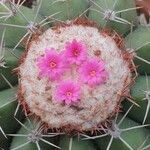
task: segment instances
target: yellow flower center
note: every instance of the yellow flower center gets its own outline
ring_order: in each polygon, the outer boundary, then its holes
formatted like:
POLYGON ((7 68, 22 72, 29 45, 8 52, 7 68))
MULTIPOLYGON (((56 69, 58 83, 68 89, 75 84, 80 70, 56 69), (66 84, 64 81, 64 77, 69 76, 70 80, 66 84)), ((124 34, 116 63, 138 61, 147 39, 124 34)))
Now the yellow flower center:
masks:
POLYGON ((52 61, 53 62, 49 62, 51 63, 49 64, 51 68, 55 68, 57 64, 56 63, 52 61))
POLYGON ((90 71, 90 75, 93 76, 97 75, 96 74, 96 72, 97 71, 94 70, 90 71))
POLYGON ((79 53, 78 49, 74 49, 74 53, 73 51, 74 56, 78 56, 79 54, 79 53))
POLYGON ((72 92, 69 91, 65 94, 70 97, 71 95, 72 97, 72 92))

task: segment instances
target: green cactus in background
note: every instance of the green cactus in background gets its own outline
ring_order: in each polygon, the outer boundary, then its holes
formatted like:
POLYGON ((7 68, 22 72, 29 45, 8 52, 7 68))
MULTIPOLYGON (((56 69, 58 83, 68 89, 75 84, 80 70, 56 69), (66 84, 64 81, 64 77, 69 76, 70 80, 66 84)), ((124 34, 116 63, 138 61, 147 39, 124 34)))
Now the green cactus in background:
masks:
MULTIPOLYGON (((17 4, 15 0, 1 0, 0 3, 0 149, 9 150, 52 150, 56 149, 69 150, 114 150, 118 149, 123 150, 150 150, 150 59, 150 29, 148 25, 141 25, 138 21, 137 7, 134 0, 37 0, 35 5, 30 8, 23 6, 23 2, 19 1, 17 4), (101 41, 107 49, 116 47, 111 43, 116 42, 116 44, 122 52, 120 54, 124 61, 128 66, 130 71, 124 83, 124 88, 126 91, 122 95, 121 90, 114 93, 119 96, 119 101, 111 115, 107 117, 100 123, 96 120, 97 114, 96 106, 98 107, 102 100, 104 95, 99 95, 104 92, 109 95, 109 92, 106 92, 107 89, 102 88, 102 93, 97 89, 95 99, 89 98, 89 101, 93 100, 93 104, 89 103, 94 113, 91 120, 91 113, 84 117, 84 107, 78 107, 78 105, 67 105, 71 110, 70 114, 75 110, 80 112, 82 118, 89 118, 80 126, 77 124, 81 118, 77 120, 72 119, 74 126, 71 125, 65 126, 67 121, 69 122, 69 116, 63 119, 61 112, 65 107, 65 103, 61 104, 60 112, 47 121, 46 111, 54 112, 56 109, 47 110, 51 96, 48 92, 52 88, 48 85, 39 84, 33 88, 38 91, 33 90, 29 83, 34 84, 29 75, 27 77, 28 72, 35 71, 29 64, 27 67, 29 69, 24 70, 23 62, 31 61, 34 65, 34 55, 39 56, 38 50, 33 52, 28 59, 23 55, 35 48, 41 41, 41 47, 47 45, 46 42, 55 39, 54 43, 49 43, 55 46, 59 49, 58 42, 63 43, 70 36, 72 31, 66 34, 64 39, 59 40, 51 34, 53 30, 60 35, 62 31, 60 27, 64 28, 71 27, 75 23, 85 29, 77 31, 74 27, 74 32, 82 37, 84 36, 83 31, 89 27, 98 28, 102 33, 100 36, 102 37, 101 41), (45 94, 47 92, 47 104, 42 106, 36 101, 32 101, 29 97, 37 99, 45 94), (26 87, 32 91, 33 96, 26 94, 26 87), (44 35, 51 35, 42 43, 44 35), (62 126, 57 128, 61 116, 62 126), (24 82, 24 78, 28 78, 28 82, 24 82), (24 73, 21 78, 20 70, 24 73), (42 91, 43 86, 45 86, 45 92, 42 91), (92 126, 93 130, 87 130, 92 126), (129 94, 130 89, 125 87, 132 87, 129 94), (93 108, 94 103, 98 104, 93 108), (30 99, 25 100, 26 96, 30 99), (50 30, 50 32, 44 32, 50 30)), ((101 47, 95 50, 94 55, 97 57, 101 56, 101 47)), ((118 68, 122 68, 119 63, 119 57, 117 57, 118 61, 109 65, 113 67, 114 63, 118 68)), ((108 107, 107 112, 114 103, 110 103, 107 100, 105 104, 108 107)), ((89 32, 85 35, 91 37, 95 34, 89 32)), ((122 76, 126 73, 126 69, 124 72, 116 72, 122 76)), ((120 81, 114 78, 117 82, 112 86, 116 86, 120 81)), ((94 44, 97 44, 99 39, 95 39, 94 44)), ((101 114, 102 119, 107 114, 101 114)), ((39 76, 38 82, 43 81, 39 76)), ((116 52, 110 54, 115 57, 116 52)), ((77 74, 73 71, 73 77, 77 74)), ((85 41, 90 44, 87 38, 85 41)), ((108 84, 108 91, 111 90, 108 84)), ((78 116, 75 112, 73 115, 78 116)), ((111 78, 110 74, 107 78, 111 78)), ((47 83, 44 79, 43 83, 47 83)), ((91 92, 91 95, 96 93, 91 92)), ((91 58, 93 54, 90 53, 91 58)), ((115 98, 113 94, 112 99, 115 98)), ((72 38, 77 38, 77 36, 72 38)))

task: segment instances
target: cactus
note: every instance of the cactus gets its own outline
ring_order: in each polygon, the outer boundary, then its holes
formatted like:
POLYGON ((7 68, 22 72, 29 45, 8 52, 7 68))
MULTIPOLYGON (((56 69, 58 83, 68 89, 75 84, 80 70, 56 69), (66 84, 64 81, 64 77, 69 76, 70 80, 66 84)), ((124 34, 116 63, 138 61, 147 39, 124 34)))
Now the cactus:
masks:
POLYGON ((44 150, 50 150, 54 148, 60 148, 54 144, 52 143, 58 141, 58 139, 54 137, 60 134, 56 133, 56 134, 54 133, 44 134, 45 131, 44 126, 39 120, 34 118, 34 120, 31 116, 29 119, 28 117, 24 123, 24 124, 19 121, 20 125, 22 126, 20 130, 19 130, 17 134, 8 134, 8 136, 12 136, 14 137, 12 142, 11 145, 10 149, 18 149, 25 150, 30 149, 35 150, 39 149, 44 150))
POLYGON ((143 26, 138 23, 136 10, 138 9, 135 5, 133 0, 104 0, 106 1, 98 0, 37 0, 36 5, 30 8, 22 6, 23 2, 8 0, 4 0, 0 2, 0 35, 1 39, 0 46, 0 148, 8 150, 29 150, 45 150, 50 149, 75 150, 79 149, 100 150, 112 150, 116 149, 131 150, 144 150, 150 148, 149 137, 150 132, 149 128, 150 120, 149 109, 150 105, 149 100, 149 91, 150 57, 149 53, 150 37, 150 30, 147 24, 143 26), (125 114, 123 116, 120 111, 125 114))
POLYGON ((136 19, 137 15, 135 9, 136 9, 134 0, 126 0, 128 1, 120 0, 115 0, 117 1, 109 0, 104 0, 106 1, 100 0, 90 0, 90 1, 92 4, 91 9, 89 13, 89 18, 96 21, 101 25, 99 26, 105 27, 112 28, 121 33, 122 34, 124 34, 130 31, 131 25, 132 24, 136 25, 136 19), (131 14, 133 15, 130 15, 131 14))
POLYGON ((17 78, 13 73, 13 68, 14 70, 17 66, 19 59, 18 59, 20 56, 23 50, 19 49, 17 49, 13 52, 12 53, 12 49, 9 48, 5 49, 4 59, 5 63, 5 67, 1 67, 0 70, 0 89, 11 87, 13 87, 11 86, 17 84, 17 78))
POLYGON ((63 21, 76 18, 78 16, 88 9, 89 3, 88 5, 88 0, 81 0, 83 1, 77 0, 43 0, 39 13, 43 16, 49 16, 53 14, 57 14, 54 17, 54 19, 58 20, 63 21))
POLYGON ((6 16, 5 20, 4 18, 0 19, 1 27, 2 28, 0 32, 2 34, 3 28, 4 30, 6 26, 7 27, 5 32, 5 45, 8 47, 12 48, 16 46, 16 45, 19 46, 20 42, 22 42, 24 38, 28 36, 30 32, 34 32, 36 24, 35 22, 40 22, 42 17, 38 15, 36 18, 36 12, 30 9, 23 6, 21 6, 17 7, 14 3, 10 2, 11 3, 10 6, 11 6, 9 9, 9 5, 7 6, 7 3, 3 5, 0 5, 1 8, 3 12, 11 13, 10 14, 10 16, 6 16), (6 7, 8 8, 5 10, 2 9, 6 7), (19 45, 18 43, 19 41, 19 45))
POLYGON ((146 26, 139 26, 138 28, 127 36, 125 40, 126 46, 126 47, 130 49, 134 49, 136 53, 136 54, 135 58, 136 56, 135 63, 138 67, 139 65, 138 70, 138 72, 143 75, 148 74, 150 74, 150 70, 149 68, 150 62, 149 64, 150 60, 150 55, 149 51, 150 47, 150 43, 149 38, 150 40, 150 33, 149 35, 150 29, 150 28, 146 26))
POLYGON ((61 136, 60 140, 59 145, 63 150, 69 150, 67 149, 78 150, 78 149, 85 150, 96 150, 96 146, 95 148, 94 143, 91 142, 93 141, 80 141, 82 140, 77 137, 71 137, 65 136, 61 136))
POLYGON ((1 141, 0 146, 1 148, 8 149, 6 148, 10 145, 11 139, 12 138, 6 138, 3 133, 7 134, 9 133, 13 133, 17 131, 20 125, 18 123, 15 118, 16 116, 19 120, 23 120, 24 116, 20 109, 18 112, 15 117, 15 112, 17 107, 16 96, 17 87, 15 87, 11 89, 7 89, 0 92, 0 122, 0 126, 3 131, 4 132, 0 133, 0 137, 1 141))
POLYGON ((123 123, 121 119, 117 119, 120 120, 119 124, 118 126, 118 122, 117 124, 114 124, 114 130, 113 128, 111 132, 110 130, 111 135, 110 133, 111 136, 107 136, 99 139, 96 139, 97 142, 99 147, 101 147, 102 150, 109 149, 111 150, 116 149, 128 150, 137 149, 142 149, 144 147, 143 142, 144 142, 146 138, 148 138, 145 144, 148 145, 150 144, 149 139, 150 130, 146 129, 141 129, 145 126, 143 126, 127 118, 126 117, 123 121, 123 123), (119 128, 117 127, 119 126, 119 128))
POLYGON ((98 148, 105 149, 103 150, 108 149, 112 150, 117 148, 125 150, 141 149, 143 148, 145 144, 149 146, 150 146, 149 137, 150 130, 146 129, 140 129, 150 125, 141 125, 126 117, 133 107, 133 105, 131 105, 125 114, 118 114, 112 121, 112 126, 109 128, 104 128, 102 129, 104 133, 104 134, 96 136, 87 136, 82 139, 85 140, 96 140, 97 144, 98 144, 98 148), (137 138, 134 138, 135 137, 137 138))
MULTIPOLYGON (((129 112, 128 116, 132 118, 138 122, 141 123, 146 124, 144 123, 149 123, 150 121, 150 100, 149 96, 150 90, 150 77, 148 76, 139 76, 137 79, 135 84, 131 90, 131 95, 135 101, 139 106, 140 107, 134 106, 133 109, 129 112)), ((122 107, 126 110, 127 110, 130 104, 130 102, 124 102, 124 107, 122 107)))

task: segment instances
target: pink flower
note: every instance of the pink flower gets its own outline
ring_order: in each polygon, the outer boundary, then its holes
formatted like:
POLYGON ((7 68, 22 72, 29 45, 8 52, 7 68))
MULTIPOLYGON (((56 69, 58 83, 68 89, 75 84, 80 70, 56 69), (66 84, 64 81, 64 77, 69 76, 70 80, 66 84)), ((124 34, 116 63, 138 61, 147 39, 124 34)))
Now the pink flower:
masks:
POLYGON ((72 42, 67 42, 66 45, 65 49, 66 49, 65 55, 69 63, 73 64, 77 64, 78 65, 84 61, 86 59, 87 55, 87 49, 85 44, 80 41, 78 41, 74 39, 72 42))
POLYGON ((69 80, 70 81, 66 81, 59 84, 56 90, 56 95, 55 97, 56 101, 61 102, 65 102, 66 104, 70 104, 76 102, 78 102, 80 99, 80 86, 77 84, 76 84, 69 80))
POLYGON ((48 77, 51 81, 56 80, 60 78, 61 74, 63 74, 65 70, 65 66, 66 68, 64 61, 63 63, 63 59, 62 55, 57 53, 55 49, 51 48, 52 49, 46 49, 45 51, 45 55, 38 58, 37 61, 37 66, 39 67, 40 73, 39 73, 41 77, 48 77))
POLYGON ((108 72, 105 70, 105 66, 104 61, 95 59, 91 59, 91 60, 86 61, 81 67, 79 70, 81 77, 81 81, 83 81, 85 83, 90 85, 91 86, 99 85, 103 83, 104 83, 108 76, 108 72))

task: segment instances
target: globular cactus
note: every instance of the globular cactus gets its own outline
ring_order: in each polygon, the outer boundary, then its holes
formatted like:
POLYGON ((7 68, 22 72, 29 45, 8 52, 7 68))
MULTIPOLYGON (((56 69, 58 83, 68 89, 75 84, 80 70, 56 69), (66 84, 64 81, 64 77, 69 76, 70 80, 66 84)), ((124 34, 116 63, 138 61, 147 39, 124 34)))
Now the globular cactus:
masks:
POLYGON ((99 148, 100 146, 102 150, 108 149, 112 150, 117 149, 128 150, 132 150, 136 149, 139 150, 144 148, 146 144, 147 145, 150 145, 150 141, 149 138, 150 132, 149 130, 144 128, 144 125, 141 125, 128 118, 127 117, 122 119, 123 115, 120 115, 117 120, 119 122, 114 122, 112 129, 108 130, 108 135, 104 137, 99 139, 97 137, 96 141, 98 142, 99 148), (142 143, 145 142, 144 144, 142 143))
MULTIPOLYGON (((54 0, 56 1, 52 0, 43 0, 42 4, 41 2, 41 7, 39 11, 39 13, 43 16, 49 16, 53 14, 56 14, 53 17, 55 20, 64 21, 72 19, 74 19, 80 15, 85 12, 86 13, 87 13, 89 5, 89 4, 88 0, 75 0, 77 1, 73 0, 54 0)), ((50 17, 49 19, 51 19, 50 17)))
POLYGON ((18 149, 25 150, 30 149, 34 150, 38 149, 45 150, 53 150, 55 148, 61 149, 58 147, 60 146, 54 145, 58 143, 58 140, 57 135, 60 135, 57 133, 45 134, 46 131, 45 126, 44 124, 37 119, 33 118, 31 116, 25 120, 24 123, 23 123, 19 121, 20 126, 21 124, 21 129, 16 133, 18 134, 8 134, 8 136, 13 137, 14 137, 10 147, 10 149, 18 149))
POLYGON ((12 139, 10 137, 6 138, 4 135, 6 134, 4 133, 14 133, 18 130, 20 126, 18 122, 17 122, 15 118, 16 117, 20 120, 23 120, 24 116, 21 110, 19 109, 17 114, 15 114, 16 109, 17 109, 17 101, 16 103, 17 96, 16 98, 17 87, 13 87, 12 89, 7 89, 0 92, 0 122, 0 126, 2 130, 3 128, 3 132, 0 132, 0 138, 1 140, 0 147, 3 147, 5 150, 10 144, 12 139), (15 117, 13 116, 15 115, 15 117))
POLYGON ((138 71, 141 75, 150 74, 150 68, 149 70, 150 60, 150 55, 149 51, 150 47, 150 43, 149 36, 150 28, 146 26, 139 26, 136 30, 132 32, 127 36, 125 40, 126 46, 128 48, 132 51, 134 48, 134 52, 135 51, 137 56, 135 56, 135 63, 138 67, 138 71))
POLYGON ((150 120, 150 82, 149 78, 150 72, 150 56, 149 52, 150 40, 150 30, 148 25, 143 26, 138 23, 137 9, 134 0, 104 0, 37 0, 37 4, 29 8, 22 6, 22 1, 4 0, 0 2, 0 32, 1 36, 0 49, 0 148, 9 150, 37 150, 57 149, 68 150, 110 150, 120 149, 127 150, 144 150, 150 148, 149 137, 150 132, 149 128, 150 120))
MULTIPOLYGON (((150 77, 148 76, 139 76, 136 80, 136 82, 132 89, 131 90, 131 94, 135 101, 139 106, 140 107, 134 106, 133 109, 129 112, 128 116, 132 118, 138 122, 143 124, 148 123, 150 122, 150 111, 149 113, 150 105, 150 77)), ((124 102, 124 109, 126 109, 127 110, 130 105, 130 102, 124 102)))
POLYGON ((77 149, 86 150, 96 150, 96 146, 91 140, 87 141, 89 140, 83 141, 79 140, 79 138, 77 137, 61 136, 60 140, 59 145, 63 150, 68 150, 70 148, 72 150, 79 150, 77 149))
POLYGON ((104 0, 106 1, 100 0, 90 0, 91 4, 92 4, 91 7, 89 14, 89 18, 96 21, 101 27, 106 28, 108 27, 111 28, 115 29, 118 33, 119 31, 122 35, 130 31, 131 26, 133 23, 135 27, 137 22, 136 20, 137 16, 135 4, 134 0, 125 0, 127 1, 121 0, 115 0, 117 1, 109 0, 104 0), (133 15, 130 15, 131 14, 133 15))

